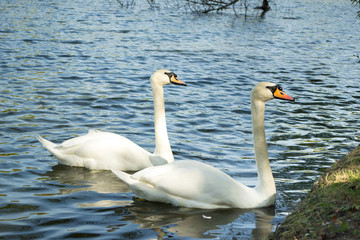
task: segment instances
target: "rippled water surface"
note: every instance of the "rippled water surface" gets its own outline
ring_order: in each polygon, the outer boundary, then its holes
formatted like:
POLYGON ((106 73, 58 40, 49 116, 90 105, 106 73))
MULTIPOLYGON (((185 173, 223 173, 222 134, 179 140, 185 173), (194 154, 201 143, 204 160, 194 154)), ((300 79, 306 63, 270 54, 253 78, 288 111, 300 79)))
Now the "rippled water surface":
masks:
POLYGON ((360 63, 356 55, 360 53, 360 21, 356 17, 356 8, 347 1, 279 1, 265 17, 235 18, 232 13, 200 16, 175 9, 149 9, 146 1, 130 9, 121 9, 116 1, 20 1, 6 0, 0 2, 0 127, 0 238, 10 239, 27 238, 165 239, 171 237, 178 239, 206 238, 229 239, 262 239, 280 223, 307 191, 322 171, 359 144, 360 63), (58 165, 56 160, 36 141, 35 136, 40 135, 59 143, 71 137, 82 135, 92 128, 122 134, 152 152, 154 147, 152 94, 149 82, 150 75, 160 67, 174 71, 188 87, 166 86, 165 92, 168 130, 176 161, 192 159, 215 166, 250 186, 256 185, 257 175, 253 155, 249 92, 257 82, 268 81, 281 84, 286 92, 297 99, 295 103, 272 101, 268 103, 265 117, 269 154, 278 192, 275 208, 251 210, 202 210, 178 208, 167 205, 138 200, 110 171, 95 171, 58 165))

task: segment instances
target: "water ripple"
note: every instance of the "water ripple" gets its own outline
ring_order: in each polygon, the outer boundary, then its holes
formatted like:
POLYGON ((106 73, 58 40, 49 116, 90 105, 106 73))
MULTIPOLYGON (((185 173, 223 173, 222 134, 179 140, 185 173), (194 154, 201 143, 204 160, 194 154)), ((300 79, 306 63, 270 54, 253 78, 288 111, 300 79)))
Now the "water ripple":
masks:
POLYGON ((166 9, 151 11, 140 4, 133 10, 119 8, 116 1, 54 1, 46 2, 2 1, 0 19, 0 75, 3 81, 0 87, 0 122, 2 129, 0 133, 0 214, 0 236, 5 239, 18 238, 94 238, 151 239, 159 236, 199 238, 233 238, 246 239, 270 232, 305 195, 311 185, 325 169, 357 145, 360 141, 358 103, 360 92, 358 84, 360 73, 356 50, 358 41, 356 13, 349 3, 331 1, 307 4, 285 1, 280 4, 263 19, 249 18, 245 21, 228 14, 200 16, 189 14, 170 14, 166 9), (169 136, 176 160, 190 159, 209 163, 250 186, 256 185, 257 177, 253 155, 249 92, 256 82, 267 81, 281 84, 285 91, 296 98, 296 103, 268 102, 265 120, 270 160, 277 186, 278 194, 275 208, 255 210, 197 210, 177 208, 163 204, 140 201, 109 171, 94 171, 57 165, 56 159, 48 154, 35 139, 35 135, 42 135, 56 142, 84 134, 90 129, 98 129, 122 134, 150 151, 154 149, 153 109, 152 96, 149 80, 151 73, 160 68, 167 68, 177 73, 180 79, 189 84, 185 89, 166 85, 165 94, 169 136))

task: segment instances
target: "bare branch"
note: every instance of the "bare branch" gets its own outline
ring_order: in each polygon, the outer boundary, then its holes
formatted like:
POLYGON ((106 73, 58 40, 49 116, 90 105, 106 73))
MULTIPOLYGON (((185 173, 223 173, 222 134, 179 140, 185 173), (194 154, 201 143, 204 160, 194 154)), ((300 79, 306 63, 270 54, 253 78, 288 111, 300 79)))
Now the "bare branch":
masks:
MULTIPOLYGON (((189 10, 194 13, 201 14, 206 14, 212 12, 218 13, 229 9, 233 11, 237 17, 239 16, 238 12, 243 11, 246 18, 249 9, 256 9, 262 10, 261 16, 264 16, 265 13, 270 10, 269 2, 272 0, 146 0, 151 9, 159 8, 162 6, 175 6, 175 8, 186 10, 189 10), (262 2, 262 6, 253 7, 251 8, 249 2, 253 4, 256 2, 262 2), (159 4, 164 3, 165 5, 159 4)), ((127 8, 135 5, 136 0, 117 0, 120 6, 127 8)), ((353 1, 360 1, 360 0, 350 0, 353 1)))
POLYGON ((187 2, 192 5, 197 6, 201 8, 201 13, 208 13, 214 11, 218 12, 229 8, 234 6, 236 3, 240 1, 241 0, 232 0, 228 1, 216 0, 184 0, 187 2))

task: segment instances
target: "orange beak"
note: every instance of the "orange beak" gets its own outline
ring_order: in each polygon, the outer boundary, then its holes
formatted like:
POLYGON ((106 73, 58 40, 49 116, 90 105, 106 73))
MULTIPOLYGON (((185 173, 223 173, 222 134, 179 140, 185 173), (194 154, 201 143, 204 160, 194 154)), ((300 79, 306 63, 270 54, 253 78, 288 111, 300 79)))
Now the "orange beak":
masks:
POLYGON ((183 82, 173 75, 170 80, 171 83, 177 85, 181 85, 186 86, 188 85, 184 82, 183 82))
POLYGON ((292 101, 294 101, 296 100, 292 97, 286 94, 278 88, 277 88, 273 95, 274 95, 275 98, 280 99, 292 101))

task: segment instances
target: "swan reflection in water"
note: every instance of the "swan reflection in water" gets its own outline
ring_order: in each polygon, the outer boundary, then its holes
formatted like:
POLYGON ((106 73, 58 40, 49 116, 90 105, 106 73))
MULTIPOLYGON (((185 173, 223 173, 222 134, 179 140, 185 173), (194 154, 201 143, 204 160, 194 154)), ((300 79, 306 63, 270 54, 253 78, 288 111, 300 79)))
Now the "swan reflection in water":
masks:
POLYGON ((57 165, 52 167, 52 171, 49 171, 44 174, 46 177, 45 181, 55 181, 65 185, 58 189, 61 195, 64 195, 82 191, 92 191, 100 193, 123 193, 130 192, 130 189, 124 184, 119 183, 118 179, 111 171, 103 170, 89 170, 85 168, 77 167, 71 167, 64 165, 57 165))
POLYGON ((124 226, 124 222, 130 221, 133 224, 137 224, 141 228, 148 229, 152 229, 158 233, 159 239, 172 233, 182 237, 205 238, 215 238, 218 234, 231 236, 235 235, 239 237, 252 229, 252 233, 253 239, 265 239, 270 234, 272 227, 271 223, 275 212, 274 207, 254 209, 238 209, 234 208, 228 209, 199 209, 181 208, 166 204, 146 201, 137 198, 129 199, 129 195, 123 196, 125 197, 119 200, 119 193, 127 193, 131 190, 124 184, 110 171, 101 170, 99 171, 93 171, 83 168, 64 166, 66 165, 57 165, 43 175, 41 179, 49 184, 54 184, 50 182, 55 180, 57 193, 50 194, 46 193, 47 196, 54 195, 67 195, 79 192, 83 192, 87 195, 91 195, 91 192, 108 194, 94 197, 89 196, 85 199, 89 201, 77 203, 77 206, 81 208, 108 208, 113 209, 116 215, 121 216, 119 224, 115 223, 107 226, 108 230, 114 229, 115 230, 124 226), (107 195, 113 193, 117 195, 107 195))
POLYGON ((253 239, 266 239, 270 233, 272 228, 271 222, 274 217, 275 211, 274 207, 261 208, 257 209, 211 209, 199 209, 181 208, 166 204, 146 201, 139 199, 135 199, 135 201, 129 206, 119 208, 115 210, 119 215, 123 215, 123 220, 131 221, 134 224, 139 224, 141 228, 151 228, 159 233, 159 239, 165 235, 164 231, 175 233, 177 236, 199 238, 214 238, 218 235, 216 230, 221 229, 221 235, 228 235, 232 237, 240 236, 251 229, 253 239), (254 218, 255 226, 252 224, 249 225, 249 220, 254 218), (234 222, 231 226, 225 226, 234 222))

